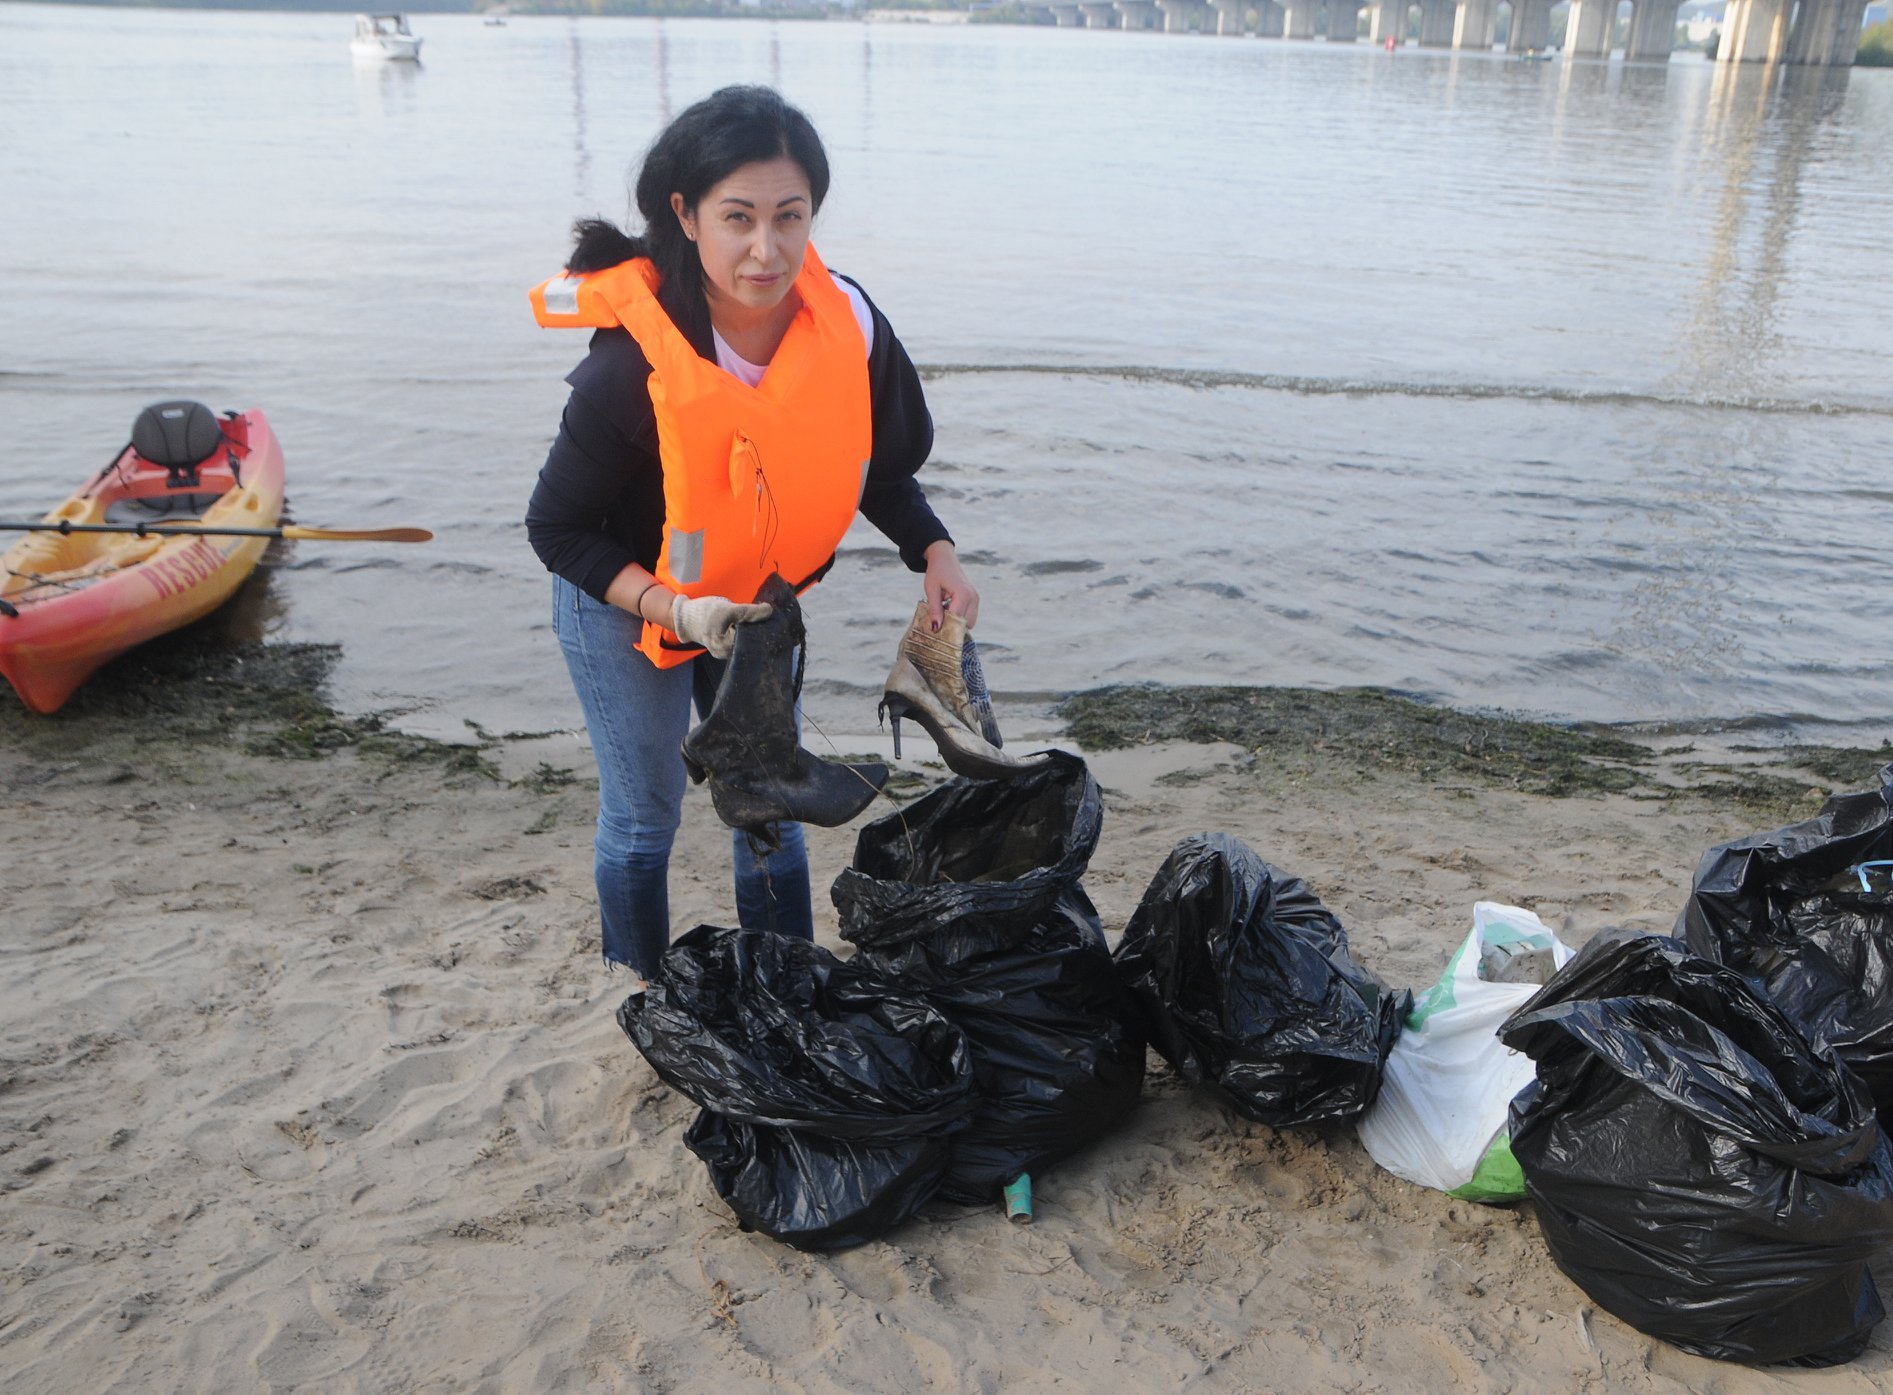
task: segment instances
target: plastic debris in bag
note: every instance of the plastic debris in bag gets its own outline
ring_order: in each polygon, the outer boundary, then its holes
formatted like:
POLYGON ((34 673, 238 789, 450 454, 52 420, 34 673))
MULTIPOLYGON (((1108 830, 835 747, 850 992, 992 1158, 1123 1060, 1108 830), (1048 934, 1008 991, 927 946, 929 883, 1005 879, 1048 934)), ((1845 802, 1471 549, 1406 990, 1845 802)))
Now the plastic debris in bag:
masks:
POLYGON ((1882 772, 1879 791, 1835 796, 1810 820, 1712 848, 1703 858, 1675 932, 1697 953, 1731 967, 1762 984, 1777 1005, 1811 1035, 1821 1038, 1864 1080, 1887 1119, 1893 1116, 1893 967, 1893 765, 1882 772))
POLYGON ((1130 1002, 1114 972, 1096 911, 1079 883, 1100 835, 1101 793, 1081 760, 1054 751, 1044 766, 1003 781, 956 780, 860 831, 853 863, 832 886, 842 937, 857 946, 856 958, 932 1004, 968 1035, 982 1099, 969 1125, 954 1138, 954 1157, 941 1196, 970 1204, 998 1200, 1003 1188, 1022 1172, 1039 1173, 1110 1129, 1136 1103, 1146 1058, 1130 1002))
POLYGON ((1700 1355, 1755 1364, 1832 1365, 1859 1355, 1884 1312, 1867 1265, 1893 1238, 1893 1156, 1859 1080, 1736 972, 1691 953, 1675 938, 1610 932, 1594 940, 1501 1030, 1503 1040, 1535 1059, 1537 1079, 1511 1107, 1511 1142, 1553 1259, 1594 1301, 1637 1329, 1700 1355))
POLYGON ((1358 1136, 1376 1163, 1401 1178, 1466 1199, 1489 1202, 1518 1200, 1525 1195, 1524 1181, 1509 1145, 1508 1112, 1513 1097, 1535 1078, 1532 1061, 1499 1041, 1496 1030, 1570 959, 1572 951, 1531 911, 1490 902, 1475 904, 1472 930, 1452 958, 1440 980, 1416 1000, 1387 1059, 1379 1098, 1357 1124, 1358 1136))
POLYGON ((707 1165, 717 1192, 745 1226, 804 1249, 835 1249, 864 1243, 911 1216, 938 1189, 951 1157, 951 1137, 977 1102, 971 1060, 964 1034, 928 1004, 809 942, 781 935, 699 926, 671 945, 647 991, 630 996, 618 1011, 620 1025, 663 1080, 704 1108, 684 1140, 707 1165))
POLYGON ((1119 971, 1144 1013, 1151 1044, 1188 1082, 1219 1085, 1245 1116, 1278 1127, 1354 1117, 1372 1104, 1381 1085, 1382 1067, 1412 1001, 1410 992, 1393 993, 1350 956, 1345 930, 1302 880, 1275 868, 1234 837, 1209 833, 1186 839, 1174 849, 1151 882, 1114 955, 1119 971))

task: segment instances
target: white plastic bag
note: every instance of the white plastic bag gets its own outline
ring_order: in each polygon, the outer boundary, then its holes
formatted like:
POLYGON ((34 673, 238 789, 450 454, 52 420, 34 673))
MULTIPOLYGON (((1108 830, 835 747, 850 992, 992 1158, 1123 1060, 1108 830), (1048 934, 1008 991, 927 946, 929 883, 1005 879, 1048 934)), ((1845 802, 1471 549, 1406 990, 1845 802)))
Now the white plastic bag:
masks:
POLYGON ((1378 1100, 1356 1126, 1361 1141, 1378 1164, 1402 1178, 1469 1199, 1498 1202, 1524 1196, 1523 1180, 1509 1149, 1506 1112, 1514 1095, 1534 1078, 1533 1062, 1499 1042, 1495 1030, 1573 954, 1533 912, 1492 902, 1479 902, 1474 906, 1473 927, 1438 983, 1417 1001, 1387 1061, 1378 1100))

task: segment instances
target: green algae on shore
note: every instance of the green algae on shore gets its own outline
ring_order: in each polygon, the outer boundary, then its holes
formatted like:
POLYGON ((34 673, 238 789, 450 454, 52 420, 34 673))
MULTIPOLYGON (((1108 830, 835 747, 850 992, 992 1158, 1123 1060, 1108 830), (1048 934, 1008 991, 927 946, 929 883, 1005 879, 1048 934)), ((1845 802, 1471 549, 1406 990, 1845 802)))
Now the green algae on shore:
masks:
POLYGON ((1428 706, 1381 690, 1359 688, 1330 691, 1290 688, 1117 686, 1072 695, 1058 709, 1073 739, 1088 749, 1114 749, 1153 741, 1228 742, 1254 753, 1292 754, 1312 750, 1369 763, 1382 770, 1436 780, 1445 776, 1473 777, 1489 784, 1553 796, 1630 791, 1647 782, 1652 750, 1614 736, 1509 717, 1428 706))
POLYGON ((1893 744, 1876 750, 1805 745, 1728 747, 1733 759, 1684 759, 1694 747, 1663 749, 1605 730, 1429 706, 1382 690, 1158 686, 1113 686, 1072 695, 1057 707, 1073 740, 1086 749, 1105 750, 1161 741, 1233 743, 1254 755, 1289 761, 1319 756, 1373 770, 1437 782, 1460 779, 1552 797, 1618 793, 1651 800, 1697 795, 1741 806, 1759 819, 1790 820, 1809 816, 1832 790, 1868 786, 1893 755, 1893 744))
POLYGON ((1875 772, 1893 762, 1893 742, 1875 749, 1856 747, 1833 747, 1798 744, 1781 748, 1773 754, 1838 785, 1850 786, 1871 783, 1875 772))
POLYGON ((210 743, 237 744, 253 755, 314 760, 348 747, 395 763, 432 763, 448 774, 500 778, 487 753, 490 743, 451 744, 390 730, 384 715, 346 716, 332 707, 322 693, 341 654, 340 646, 302 643, 233 643, 197 625, 142 645, 97 671, 56 714, 40 717, 13 701, 0 706, 0 744, 64 756, 162 746, 183 748, 210 743))
MULTIPOLYGON (((1893 760, 1893 742, 1880 748, 1726 745, 1714 752, 1628 739, 1618 732, 1429 706, 1382 690, 1133 686, 1101 688, 1069 696, 1055 710, 1080 748, 1102 751, 1156 742, 1232 743, 1274 764, 1376 772, 1438 783, 1511 789, 1551 797, 1609 794, 1665 800, 1694 794, 1740 806, 1761 822, 1805 818, 1834 790, 1871 786, 1880 767, 1893 760)), ((332 644, 234 643, 203 627, 191 627, 144 645, 103 668, 53 717, 34 716, 16 702, 0 700, 0 745, 44 756, 179 761, 196 748, 215 743, 272 759, 318 760, 345 749, 393 766, 427 765, 450 777, 500 780, 494 758, 505 743, 534 733, 492 734, 471 726, 471 742, 449 743, 391 730, 389 714, 345 715, 331 706, 324 691, 342 650, 332 644)), ((580 779, 575 772, 545 764, 516 782, 550 798, 580 779)), ((899 766, 885 792, 897 802, 933 786, 935 772, 899 766)), ((1215 770, 1173 772, 1166 784, 1214 777, 1215 770)))

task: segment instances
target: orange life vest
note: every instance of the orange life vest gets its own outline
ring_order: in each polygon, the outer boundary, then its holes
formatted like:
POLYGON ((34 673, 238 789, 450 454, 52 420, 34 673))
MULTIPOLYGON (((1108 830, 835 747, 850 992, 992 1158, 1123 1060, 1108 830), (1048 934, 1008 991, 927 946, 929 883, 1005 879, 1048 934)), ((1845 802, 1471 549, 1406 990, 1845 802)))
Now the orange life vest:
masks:
MULTIPOLYGON (((657 301, 658 274, 649 259, 637 259, 586 275, 554 277, 530 292, 536 320, 543 327, 599 328, 621 325, 631 333, 653 368, 648 385, 657 429, 666 514, 655 575, 663 585, 685 596, 717 595, 747 602, 773 571, 801 592, 821 578, 855 515, 866 481, 872 434, 866 347, 852 305, 810 246, 794 287, 802 303, 759 385, 753 388, 697 353, 657 301)), ((638 647, 661 669, 686 662, 701 650, 647 621, 638 647)))

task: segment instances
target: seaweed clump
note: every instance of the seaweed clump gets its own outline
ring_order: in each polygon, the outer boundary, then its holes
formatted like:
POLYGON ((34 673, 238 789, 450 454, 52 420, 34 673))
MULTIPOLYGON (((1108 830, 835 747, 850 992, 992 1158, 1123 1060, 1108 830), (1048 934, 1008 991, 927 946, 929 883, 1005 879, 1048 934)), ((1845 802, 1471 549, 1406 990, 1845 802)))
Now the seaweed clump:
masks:
POLYGON ((1777 754, 1785 761, 1839 787, 1850 788, 1872 786, 1879 770, 1893 761, 1893 741, 1878 748, 1813 746, 1798 744, 1780 748, 1777 754))
POLYGON ((1105 750, 1159 741, 1234 742, 1252 754, 1292 758, 1318 752, 1380 770, 1431 780, 1466 777, 1494 786, 1559 797, 1632 791, 1649 782, 1652 751, 1610 734, 1496 714, 1470 713, 1430 706, 1378 689, 1357 688, 1328 691, 1294 688, 1136 686, 1105 687, 1070 696, 1058 708, 1072 739, 1088 749, 1105 750))
POLYGON ((446 743, 390 730, 384 714, 346 715, 334 709, 323 693, 342 652, 338 645, 233 641, 200 624, 143 644, 100 669, 53 716, 37 716, 15 701, 0 702, 0 743, 50 753, 76 754, 120 747, 239 745, 251 754, 315 760, 349 747, 394 761, 435 763, 446 773, 499 778, 482 742, 475 744, 446 743))

